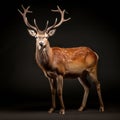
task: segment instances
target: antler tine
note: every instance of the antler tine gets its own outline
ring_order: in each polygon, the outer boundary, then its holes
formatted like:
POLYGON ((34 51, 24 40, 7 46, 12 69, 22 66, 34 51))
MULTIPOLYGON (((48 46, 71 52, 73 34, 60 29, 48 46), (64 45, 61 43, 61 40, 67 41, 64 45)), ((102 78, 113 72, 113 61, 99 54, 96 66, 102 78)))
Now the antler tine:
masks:
MULTIPOLYGON (((22 4, 21 6, 25 12, 25 8, 22 4)), ((30 6, 26 7, 29 9, 26 10, 30 9, 28 8, 30 6)))
POLYGON ((24 14, 18 9, 18 12, 22 15, 24 14))
POLYGON ((38 30, 39 30, 38 26, 36 22, 36 19, 34 17, 34 22, 35 26, 37 29, 38 30))
POLYGON ((46 25, 44 31, 45 32, 46 32, 48 27, 49 21, 47 19, 46 25))
POLYGON ((61 11, 62 13, 62 11, 58 5, 57 6, 58 9, 56 10, 52 10, 54 9, 50 10, 53 12, 57 12, 61 11))
POLYGON ((53 28, 55 27, 53 26, 55 26, 57 22, 57 18, 56 17, 54 24, 48 28, 47 27, 47 31, 48 31, 53 28))
POLYGON ((57 5, 57 10, 51 10, 52 12, 57 12, 60 13, 61 16, 61 20, 57 23, 57 19, 54 24, 47 29, 48 32, 50 29, 59 27, 63 22, 65 22, 71 19, 71 18, 68 18, 66 19, 64 18, 64 15, 66 11, 64 10, 62 11, 59 6, 57 5), (56 24, 57 23, 57 24, 56 24))

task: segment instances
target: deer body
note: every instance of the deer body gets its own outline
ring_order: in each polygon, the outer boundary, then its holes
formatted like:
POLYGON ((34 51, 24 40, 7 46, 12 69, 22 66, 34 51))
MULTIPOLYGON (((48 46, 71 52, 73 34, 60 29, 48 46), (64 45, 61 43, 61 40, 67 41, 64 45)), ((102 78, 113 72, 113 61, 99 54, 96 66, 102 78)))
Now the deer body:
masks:
POLYGON ((56 106, 55 96, 57 91, 61 106, 60 113, 61 114, 65 114, 65 108, 63 99, 62 95, 63 83, 63 79, 66 78, 77 78, 83 87, 84 89, 84 93, 82 103, 79 109, 77 110, 82 111, 83 111, 86 106, 86 104, 89 92, 89 86, 86 81, 86 76, 88 75, 90 76, 92 81, 95 83, 97 90, 99 100, 100 104, 100 111, 104 112, 104 107, 102 99, 101 91, 100 87, 100 83, 97 78, 97 68, 98 58, 99 58, 96 52, 95 52, 91 49, 87 47, 83 47, 65 48, 55 47, 51 47, 49 41, 48 42, 48 37, 52 36, 55 32, 56 28, 62 24, 62 23, 67 21, 71 18, 65 19, 64 20, 64 16, 65 10, 62 11, 57 5, 58 9, 59 10, 51 10, 54 12, 59 12, 61 15, 61 19, 59 23, 57 23, 57 18, 55 21, 53 25, 49 27, 48 28, 48 23, 47 21, 45 30, 41 31, 38 27, 36 23, 36 21, 34 18, 34 22, 35 26, 32 26, 28 21, 26 15, 27 13, 31 13, 31 11, 27 10, 30 8, 28 7, 25 9, 22 5, 22 7, 24 11, 23 13, 19 10, 20 13, 23 17, 23 19, 27 27, 32 29, 28 29, 29 34, 32 36, 36 38, 36 51, 35 55, 36 61, 38 65, 42 70, 47 78, 48 78, 50 85, 52 97, 52 106, 48 112, 51 113, 55 110, 56 106))
POLYGON ((68 48, 64 48, 54 47, 52 48, 50 47, 46 50, 44 47, 43 51, 39 51, 36 47, 36 60, 38 65, 45 71, 46 71, 46 75, 51 78, 56 77, 55 75, 59 74, 63 76, 64 78, 69 77, 71 77, 70 78, 75 76, 76 77, 80 77, 83 71, 90 71, 95 67, 95 63, 97 63, 97 57, 95 53, 89 48, 85 47, 68 48), (51 73, 52 75, 49 74, 51 73))

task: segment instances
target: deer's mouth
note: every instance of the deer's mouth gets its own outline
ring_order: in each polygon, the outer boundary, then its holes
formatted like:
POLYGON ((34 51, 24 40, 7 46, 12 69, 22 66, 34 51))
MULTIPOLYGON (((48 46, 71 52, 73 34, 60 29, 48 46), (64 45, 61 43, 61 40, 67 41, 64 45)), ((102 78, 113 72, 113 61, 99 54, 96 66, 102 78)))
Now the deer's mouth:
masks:
POLYGON ((38 45, 38 49, 41 51, 45 50, 46 46, 47 45, 38 45))

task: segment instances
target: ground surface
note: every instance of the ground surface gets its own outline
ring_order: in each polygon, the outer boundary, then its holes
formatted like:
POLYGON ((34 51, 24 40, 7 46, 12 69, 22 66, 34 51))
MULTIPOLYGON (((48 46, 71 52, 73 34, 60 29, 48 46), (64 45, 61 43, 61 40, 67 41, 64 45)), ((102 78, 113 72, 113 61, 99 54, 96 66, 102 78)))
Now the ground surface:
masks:
POLYGON ((58 112, 60 111, 56 110, 53 114, 49 114, 48 115, 47 110, 43 110, 43 111, 40 109, 32 107, 27 108, 20 106, 22 107, 1 108, 0 113, 0 120, 89 120, 87 119, 92 120, 120 120, 120 113, 117 107, 115 106, 110 106, 106 108, 105 112, 102 113, 97 110, 98 109, 93 109, 89 108, 82 112, 79 112, 75 109, 68 109, 66 110, 66 114, 64 115, 59 115, 58 112))

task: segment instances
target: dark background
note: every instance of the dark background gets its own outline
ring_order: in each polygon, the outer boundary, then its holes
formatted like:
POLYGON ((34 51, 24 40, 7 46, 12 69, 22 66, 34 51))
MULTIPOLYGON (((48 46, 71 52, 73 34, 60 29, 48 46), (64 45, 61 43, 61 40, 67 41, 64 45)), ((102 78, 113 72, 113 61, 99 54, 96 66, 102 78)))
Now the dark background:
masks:
MULTIPOLYGON (((51 103, 51 98, 49 84, 42 71, 38 67, 35 61, 35 39, 28 34, 27 29, 20 14, 18 13, 17 8, 21 9, 21 4, 23 4, 26 8, 29 4, 33 13, 27 16, 31 24, 33 23, 33 19, 36 18, 38 26, 42 29, 44 29, 46 21, 49 20, 51 25, 54 21, 56 17, 58 17, 56 13, 52 13, 49 9, 56 9, 56 5, 60 5, 60 8, 65 9, 69 14, 66 15, 66 17, 71 17, 71 20, 61 25, 57 30, 55 35, 49 39, 51 46, 67 47, 86 46, 91 48, 98 53, 100 58, 98 66, 98 77, 101 83, 101 87, 105 109, 111 108, 113 110, 119 111, 120 92, 119 65, 120 56, 119 51, 119 42, 120 34, 119 26, 120 18, 119 5, 117 1, 89 1, 79 2, 71 0, 72 1, 62 0, 46 0, 42 1, 32 0, 17 0, 12 3, 8 3, 8 1, 4 1, 0 5, 0 24, 1 28, 0 47, 0 103, 1 109, 9 109, 13 108, 26 109, 37 109, 46 110, 50 107, 51 103)), ((80 106, 82 98, 83 93, 83 89, 79 83, 76 79, 65 79, 64 82, 64 86, 63 93, 65 105, 68 108, 72 109, 76 109, 80 106)), ((98 109, 99 105, 95 87, 91 82, 91 89, 87 104, 89 109, 92 108, 98 109)))

